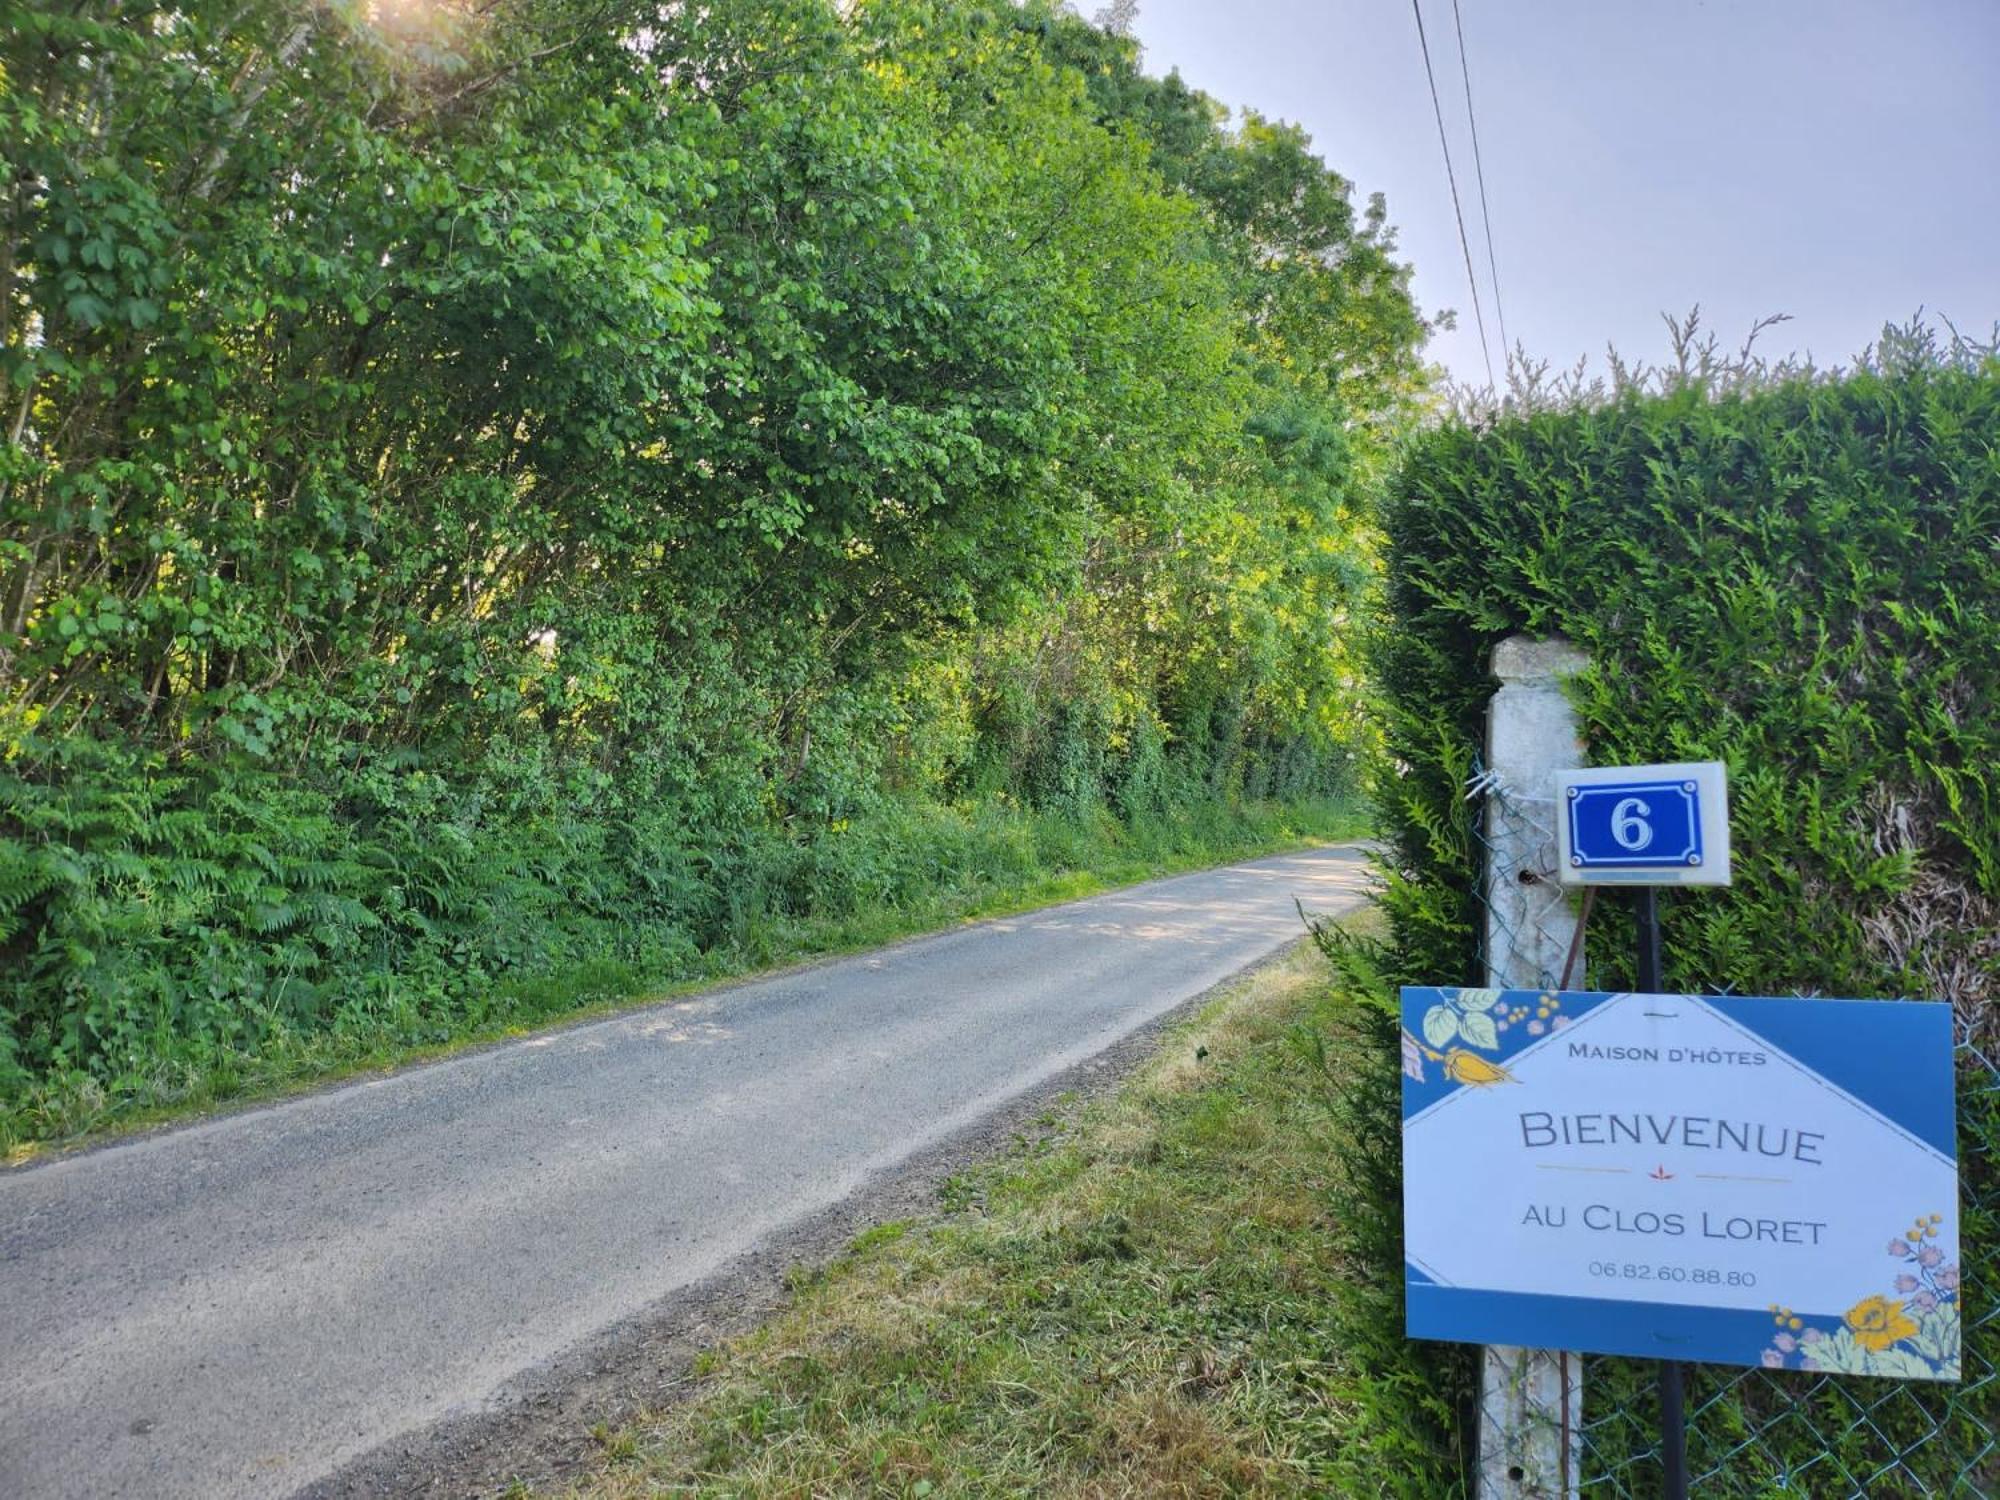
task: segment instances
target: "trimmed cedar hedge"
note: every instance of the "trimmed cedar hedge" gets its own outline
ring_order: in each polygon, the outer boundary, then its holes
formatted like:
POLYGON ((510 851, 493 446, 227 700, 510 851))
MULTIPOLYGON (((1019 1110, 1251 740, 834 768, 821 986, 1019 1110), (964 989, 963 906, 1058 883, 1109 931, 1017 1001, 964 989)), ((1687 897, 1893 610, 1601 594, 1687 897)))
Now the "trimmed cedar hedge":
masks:
MULTIPOLYGON (((1473 1438, 1470 1352, 1402 1340, 1395 984, 1478 983, 1479 851, 1465 785, 1482 741, 1491 646, 1514 632, 1569 637, 1592 661, 1572 691, 1593 764, 1722 759, 1730 771, 1736 884, 1724 891, 1661 892, 1670 988, 1950 999, 1964 1039, 1961 1103, 1968 1339, 1964 1388, 1838 1387, 1812 1376, 1698 1372, 1693 1472, 1721 1465, 1706 1493, 1823 1493, 1874 1481, 1937 1494, 1994 1484, 1991 1432, 2000 1427, 2000 1333, 1990 1278, 2000 1199, 1996 992, 2000 992, 2000 366, 1977 369, 1926 362, 1717 398, 1694 388, 1432 432, 1411 453, 1387 505, 1387 616, 1374 649, 1386 750, 1378 787, 1387 836, 1389 938, 1372 946, 1327 936, 1370 1065, 1343 1101, 1354 1143, 1344 1220, 1363 1274, 1342 1314, 1353 1347, 1397 1398, 1371 1404, 1359 1438, 1409 1475, 1383 1483, 1412 1494, 1439 1494, 1464 1471, 1473 1438)), ((1651 1367, 1599 1360, 1587 1398, 1591 1475, 1617 1474, 1606 1493, 1653 1484, 1651 1367)), ((1599 902, 1587 940, 1594 983, 1630 986, 1632 931, 1624 902, 1599 902)))

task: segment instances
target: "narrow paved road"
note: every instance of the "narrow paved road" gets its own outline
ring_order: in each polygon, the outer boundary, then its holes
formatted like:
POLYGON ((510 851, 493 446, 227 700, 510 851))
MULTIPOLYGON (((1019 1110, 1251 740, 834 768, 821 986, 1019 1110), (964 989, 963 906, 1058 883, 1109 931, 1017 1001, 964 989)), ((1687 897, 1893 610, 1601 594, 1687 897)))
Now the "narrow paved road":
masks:
POLYGON ((390 1439, 487 1401, 508 1380, 723 1267, 767 1236, 814 1213, 1299 936, 1296 906, 1336 913, 1361 899, 1365 868, 1354 850, 1323 850, 1171 879, 687 999, 0 1176, 0 1497, 286 1496, 390 1439))

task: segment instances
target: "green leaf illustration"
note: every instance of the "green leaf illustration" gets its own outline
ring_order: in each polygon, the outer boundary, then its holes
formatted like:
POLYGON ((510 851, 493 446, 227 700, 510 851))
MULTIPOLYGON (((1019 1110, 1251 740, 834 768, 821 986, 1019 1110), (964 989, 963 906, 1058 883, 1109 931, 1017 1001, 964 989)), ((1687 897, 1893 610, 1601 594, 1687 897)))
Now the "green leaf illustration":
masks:
POLYGON ((1459 990, 1452 1003, 1463 1012, 1474 1013, 1488 1011, 1500 1002, 1504 991, 1496 988, 1468 988, 1459 990))
POLYGON ((1894 1347, 1885 1350, 1870 1352, 1867 1374, 1906 1379, 1932 1379, 1935 1373, 1931 1362, 1909 1349, 1894 1347))
POLYGON ((1851 1330, 1843 1326, 1833 1334, 1805 1346, 1803 1352, 1804 1368, 1829 1373, 1856 1374, 1870 1374, 1869 1351, 1855 1340, 1851 1330))
POLYGON ((1458 1029, 1467 1041, 1480 1048, 1490 1050, 1498 1048, 1499 1038, 1496 1024, 1492 1016, 1482 1013, 1475 1013, 1459 1017, 1458 1029))
POLYGON ((1956 1303, 1949 1302, 1917 1315, 1918 1333, 1907 1341, 1918 1353, 1935 1363, 1958 1359, 1961 1335, 1959 1310, 1956 1303))
POLYGON ((1458 1037, 1460 1022, 1452 1009, 1446 1005, 1439 1005, 1432 1008, 1425 1014, 1422 1025, 1425 1038, 1433 1047, 1441 1047, 1458 1037))

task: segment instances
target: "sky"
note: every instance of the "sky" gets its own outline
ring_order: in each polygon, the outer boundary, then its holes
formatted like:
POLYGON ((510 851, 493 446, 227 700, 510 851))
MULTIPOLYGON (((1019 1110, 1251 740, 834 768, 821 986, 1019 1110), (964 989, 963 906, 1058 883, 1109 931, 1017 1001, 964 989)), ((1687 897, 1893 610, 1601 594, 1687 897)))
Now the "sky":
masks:
MULTIPOLYGON (((1847 362, 1882 328, 1925 309, 1987 337, 2000 307, 2000 0, 1459 0, 1501 298, 1492 294, 1451 0, 1420 0, 1496 370, 1503 367, 1499 323, 1532 356, 1564 365, 1613 343, 1629 358, 1659 360, 1669 347, 1660 315, 1702 305, 1704 322, 1733 347, 1761 316, 1793 316, 1758 339, 1759 353, 1810 352, 1822 365, 1847 362)), ((1461 382, 1484 384, 1485 369, 1411 0, 1140 0, 1135 27, 1149 73, 1173 71, 1226 104, 1297 122, 1361 197, 1383 191, 1421 308, 1457 310, 1458 328, 1437 334, 1427 352, 1461 382)))

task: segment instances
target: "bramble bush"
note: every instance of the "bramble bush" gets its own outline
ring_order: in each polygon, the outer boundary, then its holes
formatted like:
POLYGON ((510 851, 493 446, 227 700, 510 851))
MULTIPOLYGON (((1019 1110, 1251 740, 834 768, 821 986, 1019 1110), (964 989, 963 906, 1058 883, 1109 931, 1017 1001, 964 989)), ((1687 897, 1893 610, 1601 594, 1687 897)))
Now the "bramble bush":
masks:
MULTIPOLYGON (((1379 1452, 1400 1493, 1441 1494, 1467 1472, 1477 1368, 1465 1350, 1402 1339, 1396 985, 1479 983, 1479 809, 1466 790, 1483 737, 1491 646, 1513 633, 1566 636, 1590 657, 1572 692, 1590 760, 1601 764, 1722 759, 1731 784, 1735 884, 1722 890, 1661 894, 1668 986, 1695 991, 1948 999, 1963 1041, 1961 1137, 1969 1331, 1966 1387, 1844 1388, 1808 1377, 1697 1371, 1692 1463, 1713 1493, 1905 1492, 1987 1493, 1996 1479, 1989 1435, 2000 1422, 2000 1337, 1990 1271, 2000 1216, 2000 1016, 2000 718, 2000 366, 1991 352, 1902 331, 1847 374, 1766 381, 1694 378, 1448 423, 1415 444, 1386 504, 1386 610, 1372 648, 1385 750, 1376 789, 1388 836, 1387 938, 1374 944, 1325 935, 1348 999, 1344 1020, 1373 1062, 1342 1098, 1355 1146, 1343 1217, 1364 1272, 1341 1315, 1369 1370, 1408 1401, 1384 1400, 1355 1428, 1359 1453, 1379 1452)), ((1595 1474, 1635 1460, 1657 1431, 1650 1366, 1594 1361, 1585 1403, 1595 1474)), ((1621 902, 1598 902, 1588 928, 1589 972, 1605 988, 1634 983, 1632 923, 1621 902)))

